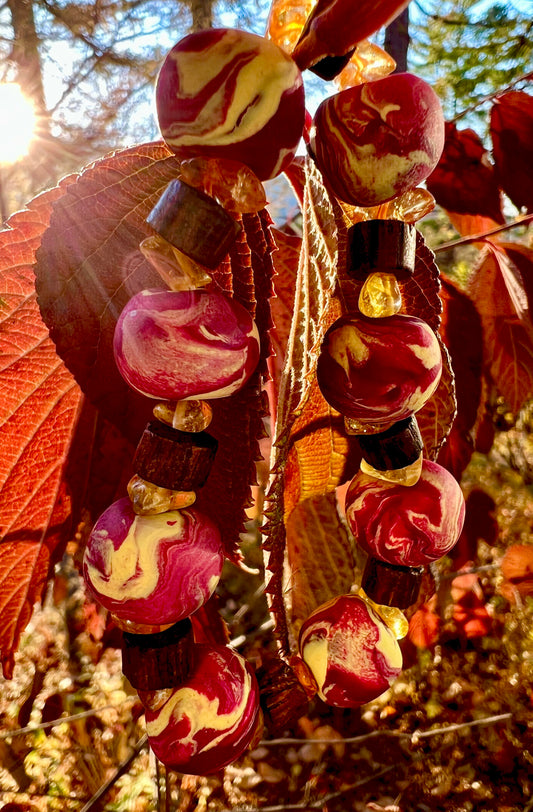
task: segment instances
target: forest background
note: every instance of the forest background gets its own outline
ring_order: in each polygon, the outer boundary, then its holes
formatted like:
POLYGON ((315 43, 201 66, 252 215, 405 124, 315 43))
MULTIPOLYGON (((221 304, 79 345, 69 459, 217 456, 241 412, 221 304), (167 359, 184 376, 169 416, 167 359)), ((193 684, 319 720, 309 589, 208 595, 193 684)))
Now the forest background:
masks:
MULTIPOLYGON (((512 403, 496 391, 487 396, 490 442, 474 454, 462 478, 471 509, 458 557, 445 563, 437 600, 427 607, 407 646, 408 669, 391 695, 350 718, 315 705, 281 743, 267 739, 246 760, 213 779, 194 779, 166 773, 147 753, 136 698, 122 680, 116 639, 98 610, 84 603, 70 555, 66 555, 43 605, 23 637, 13 681, 1 682, 0 797, 7 811, 45 809, 204 809, 263 809, 452 810, 531 810, 533 664, 531 554, 533 455, 531 406, 512 403), (56 725, 62 713, 74 719, 56 725)), ((164 53, 189 30, 226 24, 263 34, 268 10, 262 4, 128 0, 82 3, 6 0, 0 8, 0 82, 18 82, 37 113, 37 128, 27 154, 17 161, 0 163, 2 221, 43 190, 109 151, 158 138, 152 107, 153 84, 164 53)), ((478 166, 491 165, 490 115, 495 96, 507 89, 530 90, 533 59, 531 3, 433 2, 414 3, 377 40, 405 67, 429 81, 441 96, 446 118, 459 128, 474 127, 486 149, 478 166)), ((271 630, 260 576, 245 579, 229 566, 219 595, 235 644, 248 654, 264 644, 271 630)), ((469 212, 478 230, 447 214, 443 205, 420 225, 442 268, 460 290, 467 287, 478 266, 478 250, 472 237, 487 222, 469 212)), ((507 239, 531 248, 527 204, 517 206, 506 196, 503 206, 505 227, 519 219, 507 239)), ((277 225, 288 219, 295 234, 301 226, 297 206, 286 187, 276 184, 269 193, 277 225)), ((242 545, 249 563, 261 568, 255 512, 242 545)), ((333 87, 316 78, 306 79, 311 111, 333 87)), ((5 109, 2 129, 16 133, 17 123, 5 109)), ((472 180, 474 199, 482 194, 472 180)))

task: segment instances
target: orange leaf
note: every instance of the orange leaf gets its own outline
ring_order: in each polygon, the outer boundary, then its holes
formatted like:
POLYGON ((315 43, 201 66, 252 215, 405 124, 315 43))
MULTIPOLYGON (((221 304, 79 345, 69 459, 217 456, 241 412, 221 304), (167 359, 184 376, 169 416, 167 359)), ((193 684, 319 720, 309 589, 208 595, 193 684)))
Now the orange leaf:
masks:
POLYGON ((71 179, 67 179, 61 186, 35 199, 27 209, 13 216, 9 222, 10 229, 0 233, 1 313, 0 338, 1 345, 0 392, 0 524, 2 535, 0 546, 0 649, 4 674, 9 677, 12 673, 15 651, 22 631, 30 618, 34 603, 41 599, 45 583, 70 532, 70 501, 62 477, 81 399, 80 390, 56 353, 37 307, 32 266, 42 234, 47 227, 53 202, 65 194, 71 179))
POLYGON ((441 620, 439 616, 435 611, 437 603, 437 597, 435 594, 430 600, 422 605, 412 616, 409 622, 408 640, 417 648, 423 649, 431 647, 438 641, 441 625, 441 620))
POLYGON ((447 123, 445 146, 439 163, 426 182, 427 188, 435 198, 439 205, 446 209, 455 228, 464 236, 481 233, 503 223, 504 219, 501 209, 500 193, 493 168, 488 161, 488 155, 480 139, 472 129, 458 130, 453 123, 447 123))
POLYGON ((529 211, 533 211, 533 97, 523 91, 509 91, 496 98, 491 111, 491 133, 493 145, 493 153, 498 180, 502 188, 518 208, 524 207, 529 211))

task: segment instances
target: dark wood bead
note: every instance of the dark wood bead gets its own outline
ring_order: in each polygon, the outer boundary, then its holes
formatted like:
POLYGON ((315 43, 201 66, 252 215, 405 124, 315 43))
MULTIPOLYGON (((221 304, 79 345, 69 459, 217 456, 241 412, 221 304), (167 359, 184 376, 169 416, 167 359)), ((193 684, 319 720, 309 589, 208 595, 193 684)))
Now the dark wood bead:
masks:
POLYGON ((321 78, 328 81, 333 79, 341 72, 351 59, 355 49, 351 49, 349 52, 343 55, 336 55, 326 56, 314 65, 309 67, 310 71, 321 78))
POLYGON ((133 471, 143 479, 160 487, 182 491, 192 491, 202 486, 208 477, 218 446, 217 440, 206 432, 190 433, 180 431, 158 421, 152 421, 146 427, 137 448, 133 464, 133 471))
POLYGON ((224 258, 235 241, 241 229, 240 224, 215 200, 201 191, 178 180, 174 180, 169 183, 158 202, 147 217, 147 221, 158 233, 179 250, 197 262, 210 269, 216 268, 224 258))
POLYGON ((144 691, 152 691, 179 686, 187 679, 193 669, 194 651, 194 639, 191 621, 187 618, 160 632, 153 634, 133 634, 129 632, 123 632, 122 649, 122 671, 134 688, 144 691))
POLYGON ((364 459, 369 465, 380 471, 395 470, 412 464, 418 459, 423 449, 423 442, 416 418, 412 416, 396 423, 387 431, 371 435, 358 435, 357 439, 364 459))
POLYGON ((404 567, 389 564, 369 555, 364 571, 361 585, 367 596, 377 604, 405 609, 416 602, 421 584, 424 571, 423 567, 416 568, 404 567))
POLYGON ((376 219, 359 222, 349 228, 348 233, 347 260, 348 264, 347 271, 349 275, 356 279, 365 279, 368 274, 375 271, 393 273, 399 277, 413 274, 414 270, 416 253, 416 229, 414 225, 398 220, 380 220, 376 219))

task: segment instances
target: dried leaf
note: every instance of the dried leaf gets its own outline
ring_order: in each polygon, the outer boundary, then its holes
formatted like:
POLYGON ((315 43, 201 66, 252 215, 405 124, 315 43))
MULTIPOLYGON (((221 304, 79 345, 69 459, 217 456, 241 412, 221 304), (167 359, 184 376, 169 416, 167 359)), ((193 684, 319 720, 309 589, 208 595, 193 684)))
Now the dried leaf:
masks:
POLYGON ((441 621, 440 617, 435 610, 437 605, 437 597, 435 594, 430 600, 422 605, 412 616, 409 622, 408 640, 415 646, 420 649, 429 648, 435 644, 438 640, 440 635, 441 621))
POLYGON ((493 381, 513 411, 517 412, 525 402, 533 396, 533 348, 532 327, 527 306, 527 296, 508 259, 508 255, 502 247, 489 244, 481 256, 469 292, 481 318, 483 328, 485 354, 493 381))
POLYGON ((270 334, 275 354, 270 367, 277 389, 284 364, 285 352, 290 332, 293 311, 297 272, 302 241, 299 236, 274 229, 273 234, 277 249, 273 255, 273 259, 275 271, 274 282, 275 295, 271 302, 271 309, 274 326, 270 334))
POLYGON ((432 396, 417 414, 417 419, 424 443, 424 456, 431 460, 435 460, 452 427, 456 413, 455 382, 449 354, 439 335, 441 347, 443 366, 442 375, 437 388, 432 396))
POLYGON ((481 233, 503 223, 504 217, 501 208, 500 192, 493 168, 488 159, 488 155, 480 139, 472 129, 458 130, 453 123, 447 123, 445 146, 439 163, 426 182, 427 189, 435 198, 438 204, 446 210, 455 228, 464 236, 481 233))
POLYGON ((522 600, 527 596, 533 596, 533 545, 515 544, 508 548, 501 562, 501 571, 504 578, 503 582, 499 587, 499 592, 508 600, 513 603, 517 603, 518 595, 522 600))
POLYGON ((524 207, 529 211, 533 211, 533 97, 523 91, 510 91, 495 98, 491 112, 491 133, 496 173, 500 186, 518 208, 524 207))
POLYGON ((0 613, 2 617, 0 647, 4 673, 8 678, 12 674, 14 655, 20 635, 30 618, 34 603, 41 599, 46 581, 71 529, 71 508, 63 476, 71 438, 81 399, 80 390, 56 353, 37 306, 32 268, 36 249, 47 226, 53 202, 64 195, 72 178, 61 186, 36 198, 27 209, 13 216, 9 222, 10 229, 0 233, 1 313, 0 339, 1 343, 0 400, 0 524, 2 535, 0 546, 0 613))

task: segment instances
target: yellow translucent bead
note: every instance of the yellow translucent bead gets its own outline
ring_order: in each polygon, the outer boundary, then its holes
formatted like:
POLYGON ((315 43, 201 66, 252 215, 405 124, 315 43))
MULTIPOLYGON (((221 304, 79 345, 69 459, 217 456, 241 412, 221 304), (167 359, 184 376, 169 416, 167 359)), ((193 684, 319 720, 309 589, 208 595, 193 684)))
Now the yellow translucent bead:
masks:
POLYGON ((369 598, 361 587, 358 593, 372 608, 381 618, 394 634, 397 639, 402 639, 407 635, 409 628, 409 622, 403 613, 399 608, 377 604, 370 598, 369 598))
POLYGON ((423 457, 421 453, 419 458, 409 465, 399 469, 383 470, 376 469, 363 459, 361 462, 360 468, 363 473, 375 478, 409 487, 415 485, 421 476, 423 457))
POLYGON ((344 418, 344 427, 347 434, 352 435, 371 435, 380 433, 385 431, 392 427, 396 421, 393 421, 385 423, 373 423, 360 421, 346 416, 344 418))
POLYGON ((135 474, 127 485, 128 495, 131 501, 134 512, 138 515, 154 515, 173 510, 177 510, 189 507, 196 501, 196 495, 194 491, 177 491, 160 487, 143 479, 135 474))
POLYGON ((208 285, 212 280, 211 276, 206 272, 205 268, 181 252, 162 237, 158 235, 147 238, 140 243, 139 248, 145 257, 159 274, 171 290, 175 291, 196 289, 208 285))
POLYGON ((156 404, 153 410, 153 414, 155 418, 177 430, 194 433, 203 431, 210 425, 212 418, 212 408, 206 401, 200 400, 193 399, 174 402, 167 401, 156 404))
POLYGON ((273 0, 267 25, 267 36, 288 54, 292 53, 299 39, 306 20, 308 16, 316 4, 316 0, 301 0, 297 3, 292 0, 273 0))
POLYGON ((112 614, 111 616, 116 626, 122 630, 134 634, 155 634, 164 631, 175 624, 155 625, 151 625, 135 623, 131 621, 120 618, 112 614))
POLYGON ((376 318, 381 318, 394 315, 400 311, 402 303, 401 292, 395 274, 376 271, 368 275, 360 291, 358 306, 361 313, 367 317, 376 318))
POLYGON ((408 223, 414 223, 432 211, 435 206, 435 200, 430 192, 422 188, 417 188, 409 190, 391 200, 388 204, 387 217, 391 219, 398 219, 408 223))
POLYGON ((340 90, 385 77, 394 71, 396 64, 393 58, 377 45, 366 39, 358 43, 350 60, 343 70, 334 78, 334 82, 340 90))

